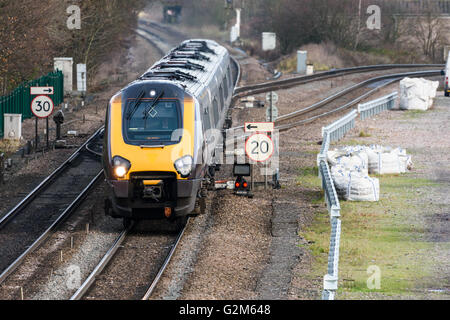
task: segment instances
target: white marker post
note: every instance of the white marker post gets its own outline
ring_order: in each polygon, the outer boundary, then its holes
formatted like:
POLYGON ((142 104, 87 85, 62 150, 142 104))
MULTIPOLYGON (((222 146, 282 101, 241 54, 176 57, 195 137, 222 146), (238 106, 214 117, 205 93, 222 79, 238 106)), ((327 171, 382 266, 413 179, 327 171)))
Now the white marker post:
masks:
POLYGON ((87 90, 87 81, 86 64, 77 64, 77 90, 83 94, 85 94, 87 90))

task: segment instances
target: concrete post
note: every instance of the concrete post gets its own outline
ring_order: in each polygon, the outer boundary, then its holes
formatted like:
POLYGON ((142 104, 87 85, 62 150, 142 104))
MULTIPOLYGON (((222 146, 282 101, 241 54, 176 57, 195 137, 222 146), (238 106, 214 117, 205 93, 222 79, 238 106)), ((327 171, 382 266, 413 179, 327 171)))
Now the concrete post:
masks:
POLYGON ((72 58, 56 57, 58 58, 54 58, 54 69, 57 70, 57 69, 62 71, 64 76, 64 94, 72 93, 73 89, 73 58, 72 58))
POLYGON ((9 140, 20 140, 20 139, 22 135, 22 114, 4 114, 4 139, 9 140))
POLYGON ((77 64, 77 90, 80 92, 85 93, 87 90, 87 77, 86 64, 77 64))
POLYGON ((236 14, 237 18, 235 19, 237 19, 236 26, 237 37, 240 38, 240 33, 241 17, 241 9, 239 8, 236 9, 236 14))
POLYGON ((306 74, 307 68, 307 51, 297 51, 297 73, 302 74, 306 74))
POLYGON ((267 51, 274 50, 276 47, 276 35, 275 33, 267 32, 263 32, 262 35, 262 49, 263 51, 267 51))
POLYGON ((230 33, 230 42, 232 43, 237 40, 239 39, 240 35, 241 14, 241 9, 236 9, 236 24, 233 26, 232 27, 230 33))

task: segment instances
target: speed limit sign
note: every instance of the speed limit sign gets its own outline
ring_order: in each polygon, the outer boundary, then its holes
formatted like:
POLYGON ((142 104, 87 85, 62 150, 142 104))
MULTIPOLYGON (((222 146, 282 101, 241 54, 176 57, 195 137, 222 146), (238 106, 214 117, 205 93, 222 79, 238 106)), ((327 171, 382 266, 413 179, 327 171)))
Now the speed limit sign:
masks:
POLYGON ((46 118, 52 114, 54 108, 54 104, 52 100, 52 99, 47 96, 43 95, 42 95, 35 97, 32 101, 31 106, 31 110, 34 115, 39 118, 46 118))
POLYGON ((271 158, 274 152, 274 144, 271 138, 265 134, 258 133, 249 137, 246 142, 245 148, 247 156, 252 160, 258 162, 264 162, 271 158))

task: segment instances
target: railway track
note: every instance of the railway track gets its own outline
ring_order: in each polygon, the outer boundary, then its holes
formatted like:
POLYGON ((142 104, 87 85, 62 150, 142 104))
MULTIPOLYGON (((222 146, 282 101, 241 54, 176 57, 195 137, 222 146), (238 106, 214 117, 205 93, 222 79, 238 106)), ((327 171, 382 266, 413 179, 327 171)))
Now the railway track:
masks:
POLYGON ((162 57, 163 56, 182 41, 187 38, 183 34, 176 32, 176 33, 159 25, 157 23, 140 19, 137 27, 134 31, 137 35, 141 37, 146 41, 152 46, 156 48, 162 57))
POLYGON ((348 68, 338 69, 317 73, 310 75, 294 77, 286 79, 279 80, 261 83, 262 84, 249 85, 235 88, 233 100, 234 101, 247 96, 282 89, 287 89, 291 87, 316 81, 348 75, 354 74, 394 69, 428 68, 443 68, 445 65, 437 64, 386 64, 384 65, 379 65, 363 66, 348 68))
POLYGON ((356 105, 364 99, 368 97, 383 88, 406 77, 427 77, 440 75, 440 71, 428 70, 427 71, 407 72, 381 76, 372 78, 361 82, 328 97, 310 106, 279 117, 275 123, 277 129, 281 131, 287 130, 292 128, 315 120, 349 108, 356 105), (302 120, 281 124, 289 120, 294 119, 302 115, 307 114, 326 106, 337 99, 347 96, 358 90, 363 89, 374 84, 375 84, 374 88, 360 95, 355 98, 351 98, 351 100, 330 110, 314 115, 302 120))
POLYGON ((43 181, 19 203, 2 217, 0 224, 0 267, 0 284, 33 252, 57 229, 58 225, 70 216, 82 202, 96 184, 103 176, 100 158, 86 149, 90 144, 92 151, 100 142, 103 130, 99 129, 59 167, 43 181))
MULTIPOLYGON (((358 83, 336 93, 320 101, 309 106, 284 115, 279 116, 275 122, 275 128, 281 131, 287 130, 299 125, 301 125, 343 110, 352 107, 361 101, 384 87, 400 80, 405 77, 420 77, 437 76, 441 74, 441 70, 427 70, 423 71, 419 71, 399 73, 392 74, 375 77, 369 79, 358 83), (310 117, 296 121, 298 117, 311 114, 311 113, 329 106, 333 102, 339 99, 344 99, 345 97, 353 95, 358 90, 366 92, 354 98, 350 98, 348 99, 340 105, 324 112, 312 115, 310 117), (371 84, 374 88, 367 91, 363 90, 369 86, 370 86, 371 84), (294 119, 295 120, 290 122, 288 121, 294 119)), ((273 87, 265 86, 263 90, 270 91, 279 89, 278 81, 273 83, 273 87)), ((237 126, 230 129, 243 129, 243 126, 237 126)), ((316 81, 315 77, 313 80, 307 82, 316 81)))
MULTIPOLYGON (((140 282, 148 282, 149 284, 146 289, 141 298, 143 300, 147 300, 150 298, 169 263, 176 249, 182 238, 190 220, 188 219, 186 223, 176 235, 163 235, 158 234, 149 237, 145 240, 148 244, 148 246, 141 248, 134 247, 134 250, 140 250, 144 251, 135 254, 146 261, 159 260, 161 256, 166 256, 160 265, 153 273, 154 275, 145 272, 140 274, 140 282), (157 240, 156 237, 165 237, 166 246, 161 246, 161 240, 157 240), (156 246, 155 251, 150 254, 146 253, 152 245, 156 246), (151 278, 153 278, 151 281, 147 281, 151 278)), ((99 289, 88 297, 87 294, 95 289, 96 281, 105 282, 108 280, 98 279, 102 272, 120 251, 124 249, 127 238, 132 232, 135 225, 131 224, 128 228, 123 230, 111 246, 98 264, 86 279, 80 287, 72 296, 69 300, 94 299, 106 299, 106 296, 97 294, 99 292, 104 294, 106 290, 99 289)), ((110 276, 114 278, 116 282, 129 282, 128 276, 125 280, 119 275, 115 275, 113 269, 110 276)), ((129 269, 125 268, 127 270, 133 270, 133 266, 140 261, 128 261, 129 269)), ((102 286, 108 286, 108 283, 99 284, 102 286)), ((124 297, 129 299, 134 297, 124 297)))

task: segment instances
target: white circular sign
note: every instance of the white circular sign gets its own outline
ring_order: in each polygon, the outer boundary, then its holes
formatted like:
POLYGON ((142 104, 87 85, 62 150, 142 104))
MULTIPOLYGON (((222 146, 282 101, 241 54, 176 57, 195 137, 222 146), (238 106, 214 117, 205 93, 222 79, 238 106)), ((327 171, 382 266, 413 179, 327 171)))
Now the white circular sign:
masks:
POLYGON ((264 162, 271 158, 274 152, 274 144, 271 138, 265 134, 258 133, 249 137, 246 142, 245 148, 247 156, 252 160, 258 162, 264 162))
POLYGON ((34 98, 31 104, 31 110, 34 115, 39 118, 46 118, 51 115, 54 109, 54 104, 52 100, 52 99, 47 96, 43 95, 41 95, 34 98))

